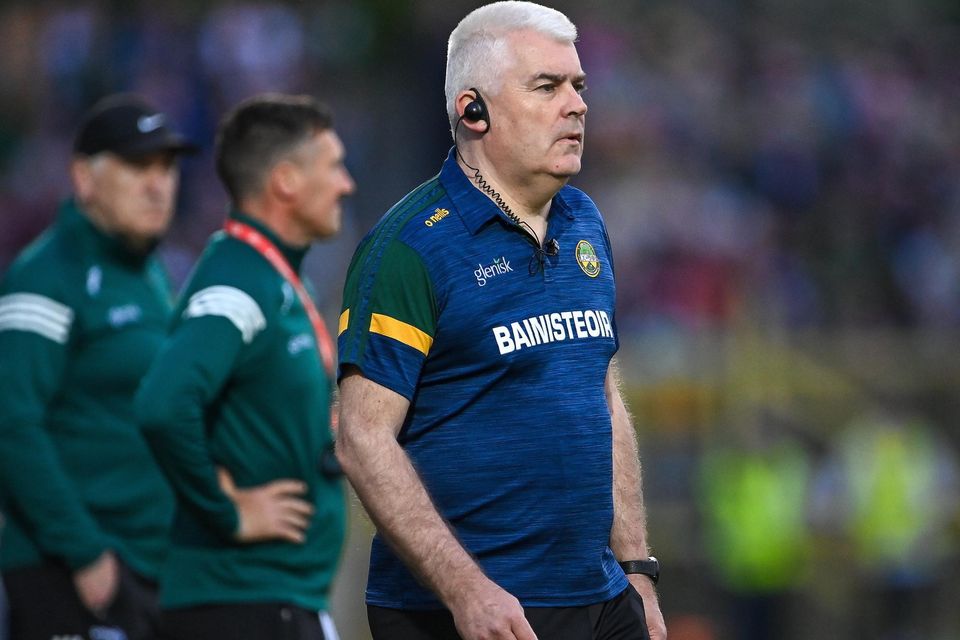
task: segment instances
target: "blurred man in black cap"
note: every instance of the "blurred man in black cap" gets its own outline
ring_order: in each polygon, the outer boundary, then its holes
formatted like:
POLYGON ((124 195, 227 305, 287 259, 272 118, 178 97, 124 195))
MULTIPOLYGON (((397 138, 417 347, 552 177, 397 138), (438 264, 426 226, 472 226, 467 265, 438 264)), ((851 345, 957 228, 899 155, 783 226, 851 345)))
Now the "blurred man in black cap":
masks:
POLYGON ((55 224, 20 254, 0 283, 0 487, 0 509, 6 517, 0 564, 10 606, 11 637, 23 640, 59 638, 154 638, 156 611, 155 578, 166 552, 174 499, 137 428, 132 409, 133 394, 161 342, 170 314, 172 297, 166 273, 151 254, 171 222, 179 178, 176 157, 194 147, 170 128, 165 116, 135 95, 119 94, 98 102, 81 122, 69 171, 75 196, 64 203, 55 224))

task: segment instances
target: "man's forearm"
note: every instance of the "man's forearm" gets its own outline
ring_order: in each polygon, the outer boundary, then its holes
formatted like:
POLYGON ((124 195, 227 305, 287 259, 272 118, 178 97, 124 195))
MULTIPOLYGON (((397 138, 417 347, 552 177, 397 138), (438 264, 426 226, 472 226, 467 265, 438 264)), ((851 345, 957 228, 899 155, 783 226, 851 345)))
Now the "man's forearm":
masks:
POLYGON ((352 381, 361 384, 371 384, 359 378, 343 380, 341 394, 341 422, 337 442, 337 455, 346 474, 377 528, 410 569, 451 608, 470 582, 487 580, 480 568, 459 542, 444 519, 440 516, 410 460, 397 441, 393 429, 375 426, 384 416, 397 412, 390 407, 377 407, 379 398, 358 397, 351 388, 352 381))
MULTIPOLYGON (((606 393, 612 421, 613 451, 613 469, 614 519, 611 531, 610 546, 616 558, 621 561, 646 559, 650 555, 647 541, 645 504, 643 499, 641 467, 633 422, 620 393, 620 382, 616 362, 612 361, 606 378, 606 393)), ((647 625, 651 640, 667 640, 667 631, 654 585, 650 578, 641 574, 633 574, 626 577, 642 598, 647 625)))
POLYGON ((610 541, 611 548, 618 560, 632 560, 648 558, 649 550, 646 535, 646 515, 643 497, 641 469, 635 432, 630 415, 622 399, 619 388, 619 376, 612 362, 606 384, 607 401, 611 412, 613 445, 613 476, 614 518, 610 541))

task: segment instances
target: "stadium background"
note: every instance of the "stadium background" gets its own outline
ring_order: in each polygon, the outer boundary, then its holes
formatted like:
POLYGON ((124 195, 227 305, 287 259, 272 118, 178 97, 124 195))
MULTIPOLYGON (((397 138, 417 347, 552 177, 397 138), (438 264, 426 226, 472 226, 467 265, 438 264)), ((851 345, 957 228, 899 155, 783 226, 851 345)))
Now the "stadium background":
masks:
MULTIPOLYGON (((926 629, 899 636, 892 626, 873 638, 960 638, 960 529, 956 452, 960 434, 960 365, 956 356, 960 320, 960 7, 945 0, 727 0, 559 2, 552 3, 578 23, 589 110, 584 172, 572 182, 595 197, 608 222, 617 259, 621 360, 641 442, 652 543, 665 568, 661 591, 672 640, 750 637, 736 614, 771 612, 777 638, 857 638, 864 619, 889 615, 926 629), (912 459, 928 482, 885 495, 888 506, 921 505, 916 514, 877 518, 876 527, 912 520, 894 552, 903 566, 858 553, 857 536, 869 536, 870 520, 850 523, 856 510, 841 481, 872 451, 868 433, 906 433, 934 444, 912 459), (800 468, 800 489, 733 493, 773 498, 731 517, 745 537, 787 518, 786 543, 739 574, 724 563, 740 551, 724 543, 722 482, 763 461, 774 465, 761 484, 800 468)), ((0 274, 19 249, 51 221, 58 200, 66 194, 71 131, 84 108, 107 91, 134 90, 149 96, 206 149, 185 164, 178 216, 162 255, 178 284, 225 213, 225 196, 213 173, 210 151, 216 121, 227 107, 262 90, 309 92, 332 104, 359 190, 346 206, 344 233, 312 251, 307 264, 329 324, 337 316, 343 272, 357 240, 394 201, 437 170, 450 143, 442 94, 445 36, 476 1, 322 0, 315 2, 6 2, 0 5, 0 274)), ((366 637, 361 602, 369 524, 356 507, 333 610, 345 640, 366 637)))

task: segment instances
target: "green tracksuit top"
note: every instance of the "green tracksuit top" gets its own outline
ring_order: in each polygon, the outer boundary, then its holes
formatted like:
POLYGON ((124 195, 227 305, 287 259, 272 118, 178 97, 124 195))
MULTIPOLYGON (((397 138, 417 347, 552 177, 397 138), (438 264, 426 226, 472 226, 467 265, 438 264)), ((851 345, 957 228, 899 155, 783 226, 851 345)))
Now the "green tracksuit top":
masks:
POLYGON ((0 506, 7 521, 0 538, 0 569, 29 567, 52 561, 77 569, 96 559, 105 549, 112 549, 138 573, 155 578, 166 551, 175 500, 138 428, 133 408, 134 393, 164 337, 171 310, 170 286, 163 269, 154 258, 132 254, 116 239, 101 233, 71 200, 63 205, 56 223, 21 253, 0 284, 0 506))
MULTIPOLYGON (((332 384, 323 367, 309 318, 295 291, 256 249, 222 232, 215 233, 189 279, 174 314, 172 330, 138 393, 137 412, 147 438, 179 497, 169 558, 161 577, 161 606, 173 608, 215 603, 285 602, 311 609, 326 609, 328 593, 339 558, 345 530, 345 503, 342 481, 323 475, 320 459, 333 448, 329 421, 332 384), (279 541, 243 544, 233 539, 238 526, 238 511, 217 483, 216 467, 228 469, 238 488, 255 487, 285 477, 305 481, 315 512, 302 545, 279 541)), ((255 228, 277 245, 294 270, 298 270, 306 251, 285 248, 269 230, 248 217, 236 213, 231 215, 255 228)))

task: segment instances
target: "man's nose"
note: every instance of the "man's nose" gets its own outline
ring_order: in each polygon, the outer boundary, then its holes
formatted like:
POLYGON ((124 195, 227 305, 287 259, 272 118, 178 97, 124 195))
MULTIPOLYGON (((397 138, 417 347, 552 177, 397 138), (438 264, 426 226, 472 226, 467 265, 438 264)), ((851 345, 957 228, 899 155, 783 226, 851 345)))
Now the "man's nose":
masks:
POLYGON ((567 111, 566 110, 567 115, 580 116, 584 115, 588 109, 587 105, 583 98, 582 94, 571 85, 567 90, 569 93, 567 111))

